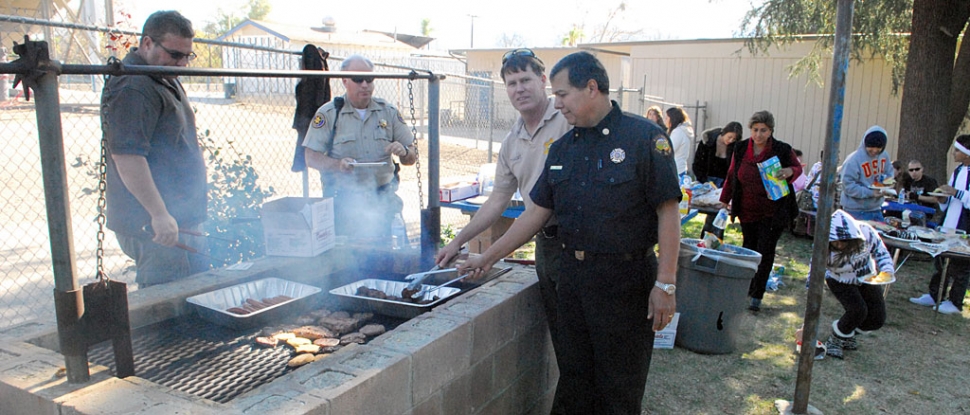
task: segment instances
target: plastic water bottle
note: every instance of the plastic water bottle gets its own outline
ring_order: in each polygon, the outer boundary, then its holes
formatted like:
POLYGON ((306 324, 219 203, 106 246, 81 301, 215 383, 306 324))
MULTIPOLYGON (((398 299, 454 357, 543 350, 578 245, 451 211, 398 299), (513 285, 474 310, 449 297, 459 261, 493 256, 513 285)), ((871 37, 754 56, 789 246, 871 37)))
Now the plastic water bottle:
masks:
POLYGON ((900 204, 904 204, 906 201, 905 197, 906 193, 904 189, 900 189, 898 196, 898 203, 900 204))
POLYGON ((397 213, 392 221, 391 226, 392 249, 400 249, 409 246, 409 242, 404 221, 400 213, 397 213))
POLYGON ((726 226, 729 214, 726 208, 721 208, 718 212, 713 222, 713 226, 718 229, 724 230, 726 226))

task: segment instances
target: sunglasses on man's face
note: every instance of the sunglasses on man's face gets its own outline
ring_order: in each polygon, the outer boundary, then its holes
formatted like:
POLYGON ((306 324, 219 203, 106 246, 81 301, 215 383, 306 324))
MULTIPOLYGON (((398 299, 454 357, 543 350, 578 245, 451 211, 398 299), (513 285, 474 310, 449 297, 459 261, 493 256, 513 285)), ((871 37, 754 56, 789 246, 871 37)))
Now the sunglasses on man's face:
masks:
POLYGON ((187 59, 189 62, 197 58, 196 52, 190 52, 187 54, 182 52, 169 49, 165 47, 159 42, 154 40, 155 44, 168 54, 173 60, 177 61, 181 61, 183 59, 187 59))
POLYGON ((353 82, 357 84, 360 84, 366 81, 368 83, 373 84, 375 79, 374 77, 354 77, 349 79, 353 82))
POLYGON ((518 56, 530 58, 533 58, 542 63, 541 59, 531 50, 522 48, 523 49, 514 49, 507 52, 503 55, 502 60, 503 66, 507 61, 513 57, 518 56))
POLYGON ((914 172, 919 171, 923 168, 919 167, 917 168, 910 168, 908 171, 910 172, 914 172))

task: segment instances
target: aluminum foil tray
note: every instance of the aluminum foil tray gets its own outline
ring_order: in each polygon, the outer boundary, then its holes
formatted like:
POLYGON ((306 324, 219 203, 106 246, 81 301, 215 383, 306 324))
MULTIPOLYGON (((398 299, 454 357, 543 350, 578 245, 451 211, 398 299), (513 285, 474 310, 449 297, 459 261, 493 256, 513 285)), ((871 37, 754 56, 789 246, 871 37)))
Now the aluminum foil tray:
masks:
POLYGON ((312 286, 278 278, 267 278, 216 290, 187 298, 186 301, 194 306, 201 318, 218 325, 238 329, 242 329, 275 324, 280 321, 283 317, 304 310, 309 303, 310 297, 321 292, 320 288, 312 286), (247 314, 236 314, 225 310, 239 306, 247 299, 259 300, 280 295, 291 297, 291 299, 247 314))
MULTIPOLYGON (((421 300, 437 297, 438 299, 426 304, 421 304, 362 296, 357 295, 358 288, 363 286, 372 289, 379 290, 390 296, 400 297, 402 290, 410 283, 406 281, 396 281, 376 279, 364 279, 329 291, 340 299, 341 307, 361 311, 369 311, 376 314, 409 319, 417 316, 429 310, 449 298, 458 294, 462 290, 451 287, 443 287, 431 293, 426 293, 421 300)), ((423 285, 424 288, 433 288, 435 285, 423 285)))

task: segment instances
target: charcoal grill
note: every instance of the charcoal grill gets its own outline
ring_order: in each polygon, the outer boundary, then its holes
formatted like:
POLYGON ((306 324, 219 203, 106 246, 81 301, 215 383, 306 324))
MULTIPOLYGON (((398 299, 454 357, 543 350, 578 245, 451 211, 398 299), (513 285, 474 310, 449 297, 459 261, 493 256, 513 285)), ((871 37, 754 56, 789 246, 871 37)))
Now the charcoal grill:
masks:
MULTIPOLYGON (((136 376, 176 390, 221 403, 227 403, 239 395, 272 381, 296 369, 287 367, 287 363, 294 355, 290 347, 283 345, 272 348, 262 348, 253 342, 261 328, 256 328, 242 331, 219 327, 191 315, 179 319, 171 320, 133 330, 132 339, 136 376)), ((94 345, 89 351, 90 362, 106 366, 115 374, 115 366, 110 341, 94 345)), ((369 323, 383 324, 389 331, 401 324, 406 320, 376 315, 369 323)))

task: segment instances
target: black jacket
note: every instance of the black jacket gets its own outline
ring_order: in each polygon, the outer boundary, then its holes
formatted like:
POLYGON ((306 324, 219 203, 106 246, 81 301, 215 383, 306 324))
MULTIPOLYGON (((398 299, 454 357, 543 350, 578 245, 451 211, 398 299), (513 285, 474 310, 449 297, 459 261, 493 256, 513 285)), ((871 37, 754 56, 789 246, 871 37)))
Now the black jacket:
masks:
POLYGON ((698 144, 695 154, 692 166, 692 170, 698 182, 703 183, 709 181, 709 177, 726 178, 729 167, 736 143, 732 143, 727 146, 727 159, 721 160, 716 157, 717 145, 717 140, 721 133, 721 127, 716 127, 704 131, 702 134, 702 139, 698 144))

